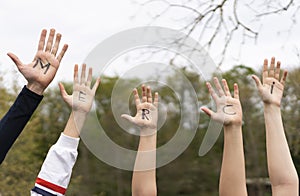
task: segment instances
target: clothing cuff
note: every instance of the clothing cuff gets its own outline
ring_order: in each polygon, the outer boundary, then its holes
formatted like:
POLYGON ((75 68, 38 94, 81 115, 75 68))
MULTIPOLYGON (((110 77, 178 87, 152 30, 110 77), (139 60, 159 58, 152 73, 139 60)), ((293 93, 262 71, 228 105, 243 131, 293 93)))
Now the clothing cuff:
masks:
POLYGON ((79 144, 80 138, 76 138, 68 136, 63 133, 62 132, 57 142, 56 143, 57 146, 61 146, 65 148, 76 149, 77 149, 79 144))
POLYGON ((21 93, 25 93, 24 94, 29 96, 35 99, 40 101, 41 100, 43 99, 43 95, 40 95, 30 90, 26 87, 26 86, 25 84, 21 92, 21 93))

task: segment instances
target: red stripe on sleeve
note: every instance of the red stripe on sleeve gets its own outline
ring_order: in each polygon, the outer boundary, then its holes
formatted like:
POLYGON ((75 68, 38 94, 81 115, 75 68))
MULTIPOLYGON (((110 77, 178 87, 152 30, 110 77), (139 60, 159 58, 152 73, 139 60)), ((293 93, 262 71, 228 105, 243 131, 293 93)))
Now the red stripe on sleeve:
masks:
POLYGON ((36 181, 36 183, 40 185, 50 189, 56 192, 60 193, 64 195, 66 191, 66 188, 64 188, 60 186, 59 186, 47 181, 40 178, 37 178, 36 181))

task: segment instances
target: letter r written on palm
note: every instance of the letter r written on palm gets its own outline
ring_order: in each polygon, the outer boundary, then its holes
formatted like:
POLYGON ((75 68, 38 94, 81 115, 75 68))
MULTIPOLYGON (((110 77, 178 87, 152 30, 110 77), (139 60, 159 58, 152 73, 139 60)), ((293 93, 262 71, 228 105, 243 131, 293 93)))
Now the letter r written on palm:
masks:
POLYGON ((136 107, 137 112, 135 116, 134 117, 127 114, 122 114, 122 116, 121 117, 127 120, 141 129, 147 129, 155 130, 157 129, 158 111, 158 93, 156 92, 153 100, 152 95, 151 89, 149 86, 145 88, 145 85, 142 85, 142 99, 140 100, 137 89, 134 89, 133 91, 136 107))

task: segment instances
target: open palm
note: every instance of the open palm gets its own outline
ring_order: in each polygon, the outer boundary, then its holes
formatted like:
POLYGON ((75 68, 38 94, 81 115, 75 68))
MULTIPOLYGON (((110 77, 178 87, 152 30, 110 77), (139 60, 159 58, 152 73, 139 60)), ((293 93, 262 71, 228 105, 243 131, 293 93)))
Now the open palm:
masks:
POLYGON ((273 57, 270 64, 270 70, 268 67, 268 61, 266 58, 264 61, 262 77, 263 82, 262 84, 260 80, 257 76, 253 75, 252 78, 256 81, 256 85, 264 103, 269 104, 274 104, 278 106, 280 106, 281 100, 283 95, 284 87, 285 82, 287 74, 287 70, 283 72, 283 75, 280 80, 280 65, 281 65, 280 61, 277 62, 276 69, 275 66, 275 58, 273 57))
POLYGON ((73 89, 73 93, 72 95, 68 95, 64 87, 60 82, 59 85, 61 93, 61 94, 65 102, 71 107, 73 112, 77 112, 87 114, 91 109, 95 94, 98 87, 100 83, 100 78, 97 78, 97 79, 93 87, 91 89, 92 73, 92 68, 89 68, 88 78, 86 80, 86 65, 84 64, 83 63, 82 68, 80 80, 78 78, 78 66, 77 63, 74 67, 74 78, 73 89))
POLYGON ((234 83, 234 97, 231 96, 227 83, 225 79, 222 80, 222 85, 223 83, 224 91, 222 88, 217 78, 215 76, 214 81, 218 94, 214 90, 209 82, 207 82, 207 87, 215 103, 216 103, 217 111, 215 112, 207 108, 203 107, 201 109, 209 116, 214 120, 220 123, 224 123, 224 125, 233 125, 231 124, 241 125, 242 123, 242 110, 241 105, 239 99, 238 85, 234 83))
POLYGON ((135 125, 143 129, 157 129, 158 109, 158 93, 155 93, 154 102, 152 99, 152 94, 150 86, 146 88, 143 84, 142 86, 142 100, 140 100, 137 89, 133 89, 134 96, 137 112, 135 116, 133 117, 129 115, 125 114, 122 115, 123 118, 126 119, 135 125))
POLYGON ((16 65, 18 69, 28 82, 27 87, 30 88, 34 86, 34 88, 40 95, 46 89, 53 79, 59 67, 61 61, 69 45, 64 45, 61 51, 57 56, 58 49, 61 38, 61 34, 56 34, 55 42, 53 43, 55 35, 55 30, 53 29, 50 30, 50 33, 46 45, 45 42, 47 30, 42 30, 38 46, 38 50, 32 62, 26 64, 22 63, 16 55, 12 53, 8 53, 8 56, 13 60, 16 65))

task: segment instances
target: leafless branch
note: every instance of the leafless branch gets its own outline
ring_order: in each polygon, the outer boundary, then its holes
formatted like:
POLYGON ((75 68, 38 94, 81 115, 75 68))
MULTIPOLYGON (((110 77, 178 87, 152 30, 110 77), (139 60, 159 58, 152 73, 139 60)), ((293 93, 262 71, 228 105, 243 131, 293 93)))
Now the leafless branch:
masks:
POLYGON ((277 9, 272 10, 267 12, 262 12, 264 13, 257 14, 257 17, 267 16, 268 15, 277 14, 288 10, 293 4, 294 0, 290 0, 286 6, 281 7, 277 9))
MULTIPOLYGON (((290 0, 283 6, 280 0, 254 0, 246 2, 241 0, 220 0, 218 1, 214 0, 198 1, 188 0, 183 2, 168 0, 148 0, 140 5, 145 6, 154 3, 161 3, 163 8, 159 13, 153 17, 153 22, 157 20, 174 8, 181 8, 187 11, 186 14, 185 19, 191 19, 186 25, 186 22, 180 25, 179 30, 185 33, 186 37, 179 38, 172 43, 182 45, 186 39, 191 36, 196 36, 198 40, 205 48, 209 50, 216 45, 216 40, 224 39, 224 44, 217 47, 220 51, 220 60, 217 64, 220 66, 226 57, 226 52, 235 35, 236 32, 241 32, 242 37, 240 43, 242 44, 249 39, 256 41, 259 35, 260 27, 256 24, 259 24, 260 20, 267 16, 279 14, 287 11, 293 8, 294 12, 291 17, 292 25, 296 23, 296 14, 300 9, 300 2, 297 4, 294 0, 290 0), (240 12, 240 5, 247 9, 252 14, 253 18, 252 23, 253 21, 256 25, 251 25, 251 19, 247 17, 247 21, 244 21, 240 15, 245 13, 240 12), (258 7, 261 9, 256 9, 252 6, 258 3, 262 4, 258 7)), ((177 54, 173 57, 176 58, 177 54)))

